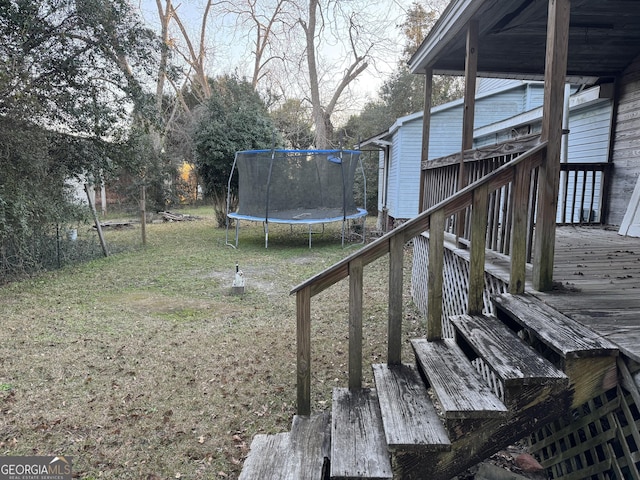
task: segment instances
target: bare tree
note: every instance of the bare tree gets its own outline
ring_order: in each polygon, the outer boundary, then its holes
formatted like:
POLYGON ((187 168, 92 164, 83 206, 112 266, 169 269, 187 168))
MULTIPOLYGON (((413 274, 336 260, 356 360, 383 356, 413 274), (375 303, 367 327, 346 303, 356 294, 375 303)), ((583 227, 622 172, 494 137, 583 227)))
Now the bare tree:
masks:
POLYGON ((332 117, 347 88, 369 67, 374 58, 374 53, 384 50, 388 41, 379 36, 376 31, 383 31, 379 21, 373 18, 373 13, 376 9, 376 5, 351 2, 344 4, 334 0, 309 0, 306 18, 298 20, 305 34, 305 51, 308 70, 309 91, 315 132, 315 144, 317 148, 327 148, 331 145, 333 129, 332 117), (331 75, 327 70, 328 65, 321 65, 320 54, 322 41, 329 29, 340 29, 340 33, 333 33, 333 38, 344 52, 342 67, 338 75, 331 75), (350 11, 344 10, 345 5, 350 6, 350 11), (368 16, 363 12, 369 12, 368 16))
POLYGON ((253 66, 250 80, 253 87, 257 89, 260 82, 273 72, 268 67, 275 62, 285 62, 287 55, 286 39, 291 31, 295 26, 295 14, 297 7, 295 0, 245 0, 240 2, 236 1, 228 1, 221 6, 224 15, 233 15, 237 20, 236 28, 245 31, 248 42, 251 46, 251 54, 253 66))

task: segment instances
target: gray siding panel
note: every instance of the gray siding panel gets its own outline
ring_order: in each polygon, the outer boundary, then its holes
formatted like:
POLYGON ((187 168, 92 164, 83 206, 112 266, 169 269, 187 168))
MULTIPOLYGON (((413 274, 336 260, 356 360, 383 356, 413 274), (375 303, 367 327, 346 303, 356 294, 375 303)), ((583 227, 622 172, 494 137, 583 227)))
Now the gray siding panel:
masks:
POLYGON ((614 166, 610 191, 609 206, 609 216, 606 222, 615 225, 620 225, 623 218, 640 172, 640 113, 640 57, 638 57, 626 71, 619 84, 620 88, 618 110, 616 120, 615 135, 613 139, 613 160, 614 166))

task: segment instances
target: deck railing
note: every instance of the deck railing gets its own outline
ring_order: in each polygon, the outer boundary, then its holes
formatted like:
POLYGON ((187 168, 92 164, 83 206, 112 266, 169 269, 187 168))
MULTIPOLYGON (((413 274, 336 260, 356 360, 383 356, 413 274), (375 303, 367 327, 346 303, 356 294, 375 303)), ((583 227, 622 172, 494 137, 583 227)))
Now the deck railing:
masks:
MULTIPOLYGON (((607 183, 606 178, 610 165, 606 163, 561 163, 560 188, 556 220, 558 224, 603 224, 604 189, 607 183)), ((508 163, 539 142, 539 136, 532 136, 494 146, 484 147, 466 152, 464 157, 466 184, 470 184, 508 163)), ((422 209, 425 210, 446 199, 457 190, 460 165, 460 153, 422 163, 422 209)), ((510 185, 506 185, 491 193, 488 206, 488 229, 486 248, 509 256, 512 211, 510 213, 512 193, 510 185)), ((527 262, 531 260, 535 219, 535 207, 538 177, 538 169, 533 169, 530 180, 529 216, 527 222, 527 262)), ((470 239, 469 214, 460 217, 452 216, 445 220, 445 231, 459 235, 459 239, 463 244, 470 239), (460 231, 456 230, 455 225, 457 218, 465 219, 464 229, 460 231)))
POLYGON ((561 168, 559 202, 557 224, 604 224, 603 208, 605 203, 605 191, 607 184, 607 177, 612 164, 608 163, 562 163, 561 168))
POLYGON ((355 391, 362 386, 363 271, 365 266, 388 254, 389 266, 388 341, 387 362, 391 365, 401 363, 403 307, 402 303, 403 281, 403 250, 405 243, 425 231, 430 230, 428 278, 427 340, 442 339, 442 298, 445 219, 471 206, 469 221, 470 240, 469 297, 468 313, 481 313, 483 301, 485 248, 487 240, 488 215, 491 195, 499 189, 509 187, 509 211, 511 266, 510 289, 514 294, 524 291, 528 218, 532 172, 541 164, 546 154, 546 143, 538 143, 517 157, 424 211, 419 215, 294 288, 291 293, 296 295, 297 327, 297 407, 299 415, 309 415, 311 411, 311 298, 342 279, 349 278, 349 388, 355 391))

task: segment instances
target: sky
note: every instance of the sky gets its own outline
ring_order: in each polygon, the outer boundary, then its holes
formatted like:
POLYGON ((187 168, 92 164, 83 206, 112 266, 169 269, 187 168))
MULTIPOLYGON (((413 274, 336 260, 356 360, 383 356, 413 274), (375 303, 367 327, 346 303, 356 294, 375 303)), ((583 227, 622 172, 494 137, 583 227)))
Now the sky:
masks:
MULTIPOLYGON (((406 17, 406 11, 414 0, 371 0, 367 2, 361 2, 368 10, 367 15, 377 16, 382 25, 380 33, 386 38, 396 40, 374 65, 370 65, 357 81, 354 91, 356 95, 354 109, 358 108, 369 99, 376 97, 381 86, 396 67, 401 54, 402 46, 401 32, 398 26, 406 17)), ((209 22, 210 28, 207 35, 207 60, 208 73, 213 76, 225 73, 236 72, 241 75, 251 75, 251 39, 233 29, 234 18, 228 16, 222 23, 217 16, 217 21, 212 18, 209 22)), ((197 42, 206 0, 173 0, 178 14, 188 30, 193 42, 197 42)), ((138 6, 144 21, 159 32, 158 12, 155 0, 133 0, 138 6)), ((338 43, 326 43, 320 53, 326 59, 336 62, 336 78, 340 78, 340 72, 346 67, 337 63, 346 56, 344 50, 338 43)), ((340 0, 338 6, 348 6, 360 0, 340 0)), ((181 41, 181 36, 176 29, 173 35, 177 41, 181 41)), ((246 3, 234 0, 235 4, 246 3)), ((167 1, 161 0, 163 4, 167 1)))

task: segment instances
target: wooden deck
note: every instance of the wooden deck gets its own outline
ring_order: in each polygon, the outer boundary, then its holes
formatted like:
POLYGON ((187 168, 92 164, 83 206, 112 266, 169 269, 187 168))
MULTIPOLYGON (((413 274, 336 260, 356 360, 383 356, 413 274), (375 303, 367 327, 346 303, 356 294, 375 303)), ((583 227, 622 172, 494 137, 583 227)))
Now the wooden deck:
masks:
POLYGON ((617 230, 598 227, 558 227, 556 235, 556 252, 554 272, 554 280, 563 286, 549 293, 536 293, 534 294, 562 313, 586 325, 618 345, 623 353, 640 363, 640 238, 625 237, 618 235, 617 230))

